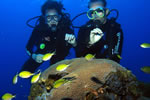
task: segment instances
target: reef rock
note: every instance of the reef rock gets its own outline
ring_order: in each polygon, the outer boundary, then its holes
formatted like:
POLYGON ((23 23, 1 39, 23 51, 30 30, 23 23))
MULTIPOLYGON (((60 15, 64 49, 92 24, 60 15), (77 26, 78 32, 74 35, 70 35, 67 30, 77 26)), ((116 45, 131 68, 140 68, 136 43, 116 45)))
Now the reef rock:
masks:
POLYGON ((32 85, 30 94, 28 98, 30 100, 149 100, 148 98, 144 97, 139 87, 139 83, 136 78, 132 73, 132 72, 123 67, 119 64, 111 60, 101 59, 94 59, 90 61, 88 61, 84 58, 78 58, 76 59, 68 60, 64 60, 55 64, 51 66, 43 72, 38 82, 32 85), (61 64, 70 64, 70 65, 66 70, 62 72, 57 72, 56 67, 61 64), (54 84, 57 80, 61 80, 59 79, 64 79, 69 81, 62 84, 61 82, 58 87, 54 89, 54 84))

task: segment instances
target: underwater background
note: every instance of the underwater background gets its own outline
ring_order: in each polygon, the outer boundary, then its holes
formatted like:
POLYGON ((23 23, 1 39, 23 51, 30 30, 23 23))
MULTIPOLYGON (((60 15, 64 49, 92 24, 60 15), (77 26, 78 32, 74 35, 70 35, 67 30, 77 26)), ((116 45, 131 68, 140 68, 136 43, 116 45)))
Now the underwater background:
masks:
MULTIPOLYGON (((19 82, 15 85, 12 84, 12 79, 18 70, 19 71, 24 63, 28 58, 28 56, 25 50, 25 47, 33 29, 26 25, 26 21, 30 18, 41 15, 41 5, 47 0, 1 0, 0 7, 0 64, 0 96, 8 92, 17 95, 15 100, 27 100, 27 96, 29 95, 30 89, 31 84, 29 79, 20 79, 19 77, 19 82)), ((119 17, 116 21, 121 24, 124 34, 124 38, 122 55, 122 59, 120 64, 125 67, 132 71, 134 75, 136 75, 137 79, 144 82, 150 82, 150 74, 145 74, 139 69, 144 66, 150 66, 150 49, 144 49, 140 47, 140 44, 145 43, 150 43, 150 8, 149 3, 150 5, 150 0, 107 0, 107 7, 111 9, 116 8, 119 12, 119 17)), ((71 13, 71 19, 80 13, 87 11, 87 0, 62 0, 63 5, 66 9, 65 12, 71 13)), ((84 24, 88 19, 86 15, 77 18, 73 23, 76 26, 80 26, 84 24)), ((49 67, 49 62, 45 62, 39 69, 43 70, 49 67)), ((67 59, 75 58, 74 50, 71 48, 70 54, 67 59)), ((77 36, 78 29, 75 29, 75 33, 77 36)), ((111 16, 115 16, 112 12, 111 16)), ((30 24, 34 25, 34 21, 30 24)))

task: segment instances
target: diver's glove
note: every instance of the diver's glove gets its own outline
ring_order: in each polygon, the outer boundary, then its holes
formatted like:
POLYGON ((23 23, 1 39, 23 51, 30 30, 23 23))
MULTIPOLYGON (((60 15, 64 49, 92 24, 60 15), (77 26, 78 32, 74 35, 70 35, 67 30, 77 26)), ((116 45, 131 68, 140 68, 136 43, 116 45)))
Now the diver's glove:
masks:
POLYGON ((42 63, 43 61, 43 55, 41 54, 32 54, 32 59, 33 59, 38 63, 42 63))
POLYGON ((89 45, 92 45, 96 43, 102 38, 104 34, 101 29, 97 28, 93 29, 90 33, 90 38, 89 45))
POLYGON ((75 47, 77 45, 75 36, 72 34, 70 34, 66 33, 65 38, 66 41, 70 44, 75 47))

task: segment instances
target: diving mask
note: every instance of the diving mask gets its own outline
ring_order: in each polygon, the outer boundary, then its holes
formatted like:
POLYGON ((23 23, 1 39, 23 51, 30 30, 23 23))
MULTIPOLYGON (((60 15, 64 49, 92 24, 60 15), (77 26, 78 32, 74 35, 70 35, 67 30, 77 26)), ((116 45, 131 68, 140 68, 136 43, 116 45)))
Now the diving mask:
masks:
POLYGON ((87 14, 88 18, 93 20, 94 19, 97 17, 100 17, 101 18, 105 16, 105 9, 102 7, 96 7, 98 8, 94 9, 93 8, 88 10, 87 14))
POLYGON ((53 20, 57 22, 59 21, 59 16, 57 15, 48 15, 47 17, 46 15, 47 22, 49 22, 53 20))

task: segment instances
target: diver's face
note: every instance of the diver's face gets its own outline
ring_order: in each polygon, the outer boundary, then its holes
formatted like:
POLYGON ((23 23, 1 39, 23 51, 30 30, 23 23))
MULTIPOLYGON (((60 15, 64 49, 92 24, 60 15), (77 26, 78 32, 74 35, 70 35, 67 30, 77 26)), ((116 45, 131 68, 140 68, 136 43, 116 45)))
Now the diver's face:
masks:
POLYGON ((103 2, 99 2, 101 1, 97 2, 94 2, 90 4, 90 9, 94 10, 97 10, 97 13, 96 15, 96 13, 92 13, 92 15, 90 16, 94 17, 94 20, 103 20, 105 16, 102 15, 106 14, 104 13, 106 12, 100 11, 96 9, 100 8, 104 8, 104 6, 103 2), (102 16, 104 17, 98 17, 101 16, 102 16))
POLYGON ((48 24, 49 27, 57 26, 60 19, 60 15, 58 13, 55 9, 48 9, 50 10, 46 10, 45 19, 45 23, 48 24))

